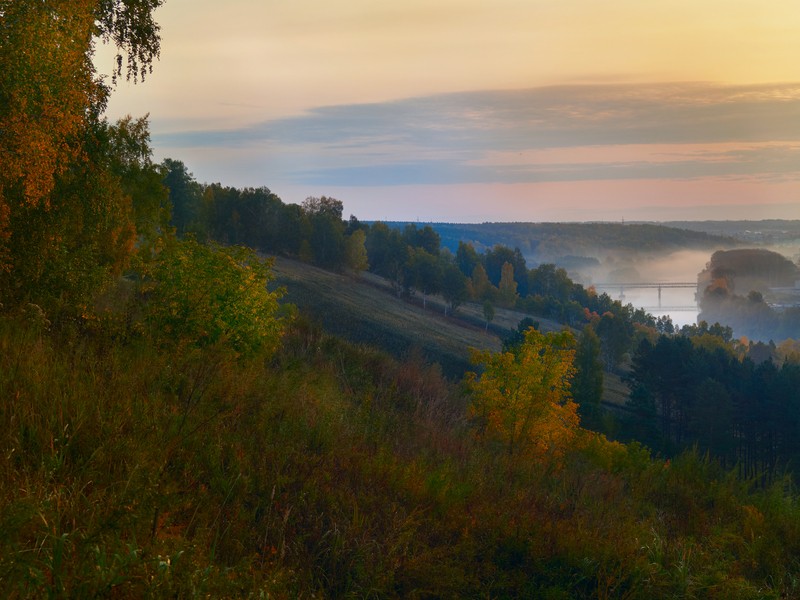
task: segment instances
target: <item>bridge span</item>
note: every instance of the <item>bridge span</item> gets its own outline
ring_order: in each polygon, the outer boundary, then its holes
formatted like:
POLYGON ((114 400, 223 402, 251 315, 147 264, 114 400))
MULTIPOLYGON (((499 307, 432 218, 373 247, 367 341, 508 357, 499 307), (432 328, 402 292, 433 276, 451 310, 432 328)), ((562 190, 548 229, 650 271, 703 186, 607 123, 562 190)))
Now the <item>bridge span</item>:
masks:
MULTIPOLYGON (((658 293, 658 306, 653 308, 664 310, 662 306, 662 289, 698 289, 698 281, 692 282, 603 282, 592 284, 595 289, 604 291, 619 290, 619 300, 625 299, 625 290, 642 289, 656 289, 658 293)), ((679 307, 673 307, 675 310, 679 307)), ((682 310, 686 307, 680 307, 682 310)))

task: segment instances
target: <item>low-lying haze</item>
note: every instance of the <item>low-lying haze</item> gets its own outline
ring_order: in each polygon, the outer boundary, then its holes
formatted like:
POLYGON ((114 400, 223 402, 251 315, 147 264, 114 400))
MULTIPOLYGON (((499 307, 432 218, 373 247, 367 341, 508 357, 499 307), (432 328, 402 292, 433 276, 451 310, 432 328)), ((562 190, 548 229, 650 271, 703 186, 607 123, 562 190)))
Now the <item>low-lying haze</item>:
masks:
POLYGON ((711 256, 711 251, 703 250, 683 250, 656 257, 651 254, 638 254, 632 253, 601 256, 595 256, 601 263, 595 268, 585 269, 569 272, 575 280, 585 285, 616 283, 621 285, 604 287, 598 290, 625 304, 629 303, 638 308, 644 308, 650 313, 656 316, 669 315, 677 326, 696 323, 698 312, 696 293, 696 286, 691 288, 686 287, 673 289, 663 288, 660 294, 657 288, 641 288, 625 286, 620 284, 655 283, 682 283, 697 282, 698 275, 705 267, 711 256))

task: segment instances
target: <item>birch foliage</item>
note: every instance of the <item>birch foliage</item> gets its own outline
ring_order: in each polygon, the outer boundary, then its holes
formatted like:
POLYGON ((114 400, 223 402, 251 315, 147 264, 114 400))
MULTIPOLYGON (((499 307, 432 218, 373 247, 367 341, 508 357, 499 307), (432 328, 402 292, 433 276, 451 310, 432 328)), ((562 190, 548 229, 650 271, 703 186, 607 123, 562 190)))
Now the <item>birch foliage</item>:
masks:
POLYGON ((571 332, 542 333, 532 328, 526 332, 523 344, 514 351, 496 353, 474 351, 473 362, 483 367, 481 374, 469 374, 467 379, 471 394, 470 415, 479 425, 482 434, 500 442, 509 455, 528 455, 534 457, 543 457, 547 455, 560 455, 578 430, 579 421, 577 406, 570 395, 570 383, 575 371, 573 364, 575 351, 575 341, 571 332))

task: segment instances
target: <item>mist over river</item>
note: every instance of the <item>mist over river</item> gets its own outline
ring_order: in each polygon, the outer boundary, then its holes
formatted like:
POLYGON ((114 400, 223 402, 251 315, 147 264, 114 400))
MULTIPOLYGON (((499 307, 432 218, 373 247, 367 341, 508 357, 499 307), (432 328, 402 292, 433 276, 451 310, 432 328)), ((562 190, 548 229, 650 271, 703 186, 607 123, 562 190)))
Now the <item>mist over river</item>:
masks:
POLYGON ((696 323, 699 311, 696 298, 697 290, 696 283, 699 274, 705 267, 710 258, 711 252, 685 250, 660 257, 628 255, 622 258, 618 257, 601 259, 601 266, 592 272, 589 284, 617 284, 599 288, 597 292, 605 292, 612 298, 645 310, 655 316, 669 315, 677 327, 696 323), (693 287, 662 287, 659 291, 657 287, 638 288, 635 284, 660 284, 694 283, 693 287), (621 284, 634 284, 627 287, 621 284))
POLYGON ((679 288, 675 289, 662 288, 660 306, 657 289, 633 289, 625 289, 624 298, 620 298, 620 292, 607 291, 612 298, 620 300, 625 304, 629 303, 638 308, 642 308, 657 317, 669 314, 675 326, 680 327, 684 325, 696 323, 699 311, 696 301, 696 289, 679 288))

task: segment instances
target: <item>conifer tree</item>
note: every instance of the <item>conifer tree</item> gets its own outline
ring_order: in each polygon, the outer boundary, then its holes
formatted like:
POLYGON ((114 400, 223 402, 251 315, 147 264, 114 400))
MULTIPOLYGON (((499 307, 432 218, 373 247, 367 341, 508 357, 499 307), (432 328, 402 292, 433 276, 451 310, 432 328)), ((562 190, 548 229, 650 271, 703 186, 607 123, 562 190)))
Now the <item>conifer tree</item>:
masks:
POLYGON ((575 360, 576 372, 572 385, 573 398, 579 407, 581 416, 590 427, 596 428, 599 424, 600 403, 603 389, 603 365, 601 359, 599 338, 591 326, 587 325, 583 330, 577 341, 575 360))

